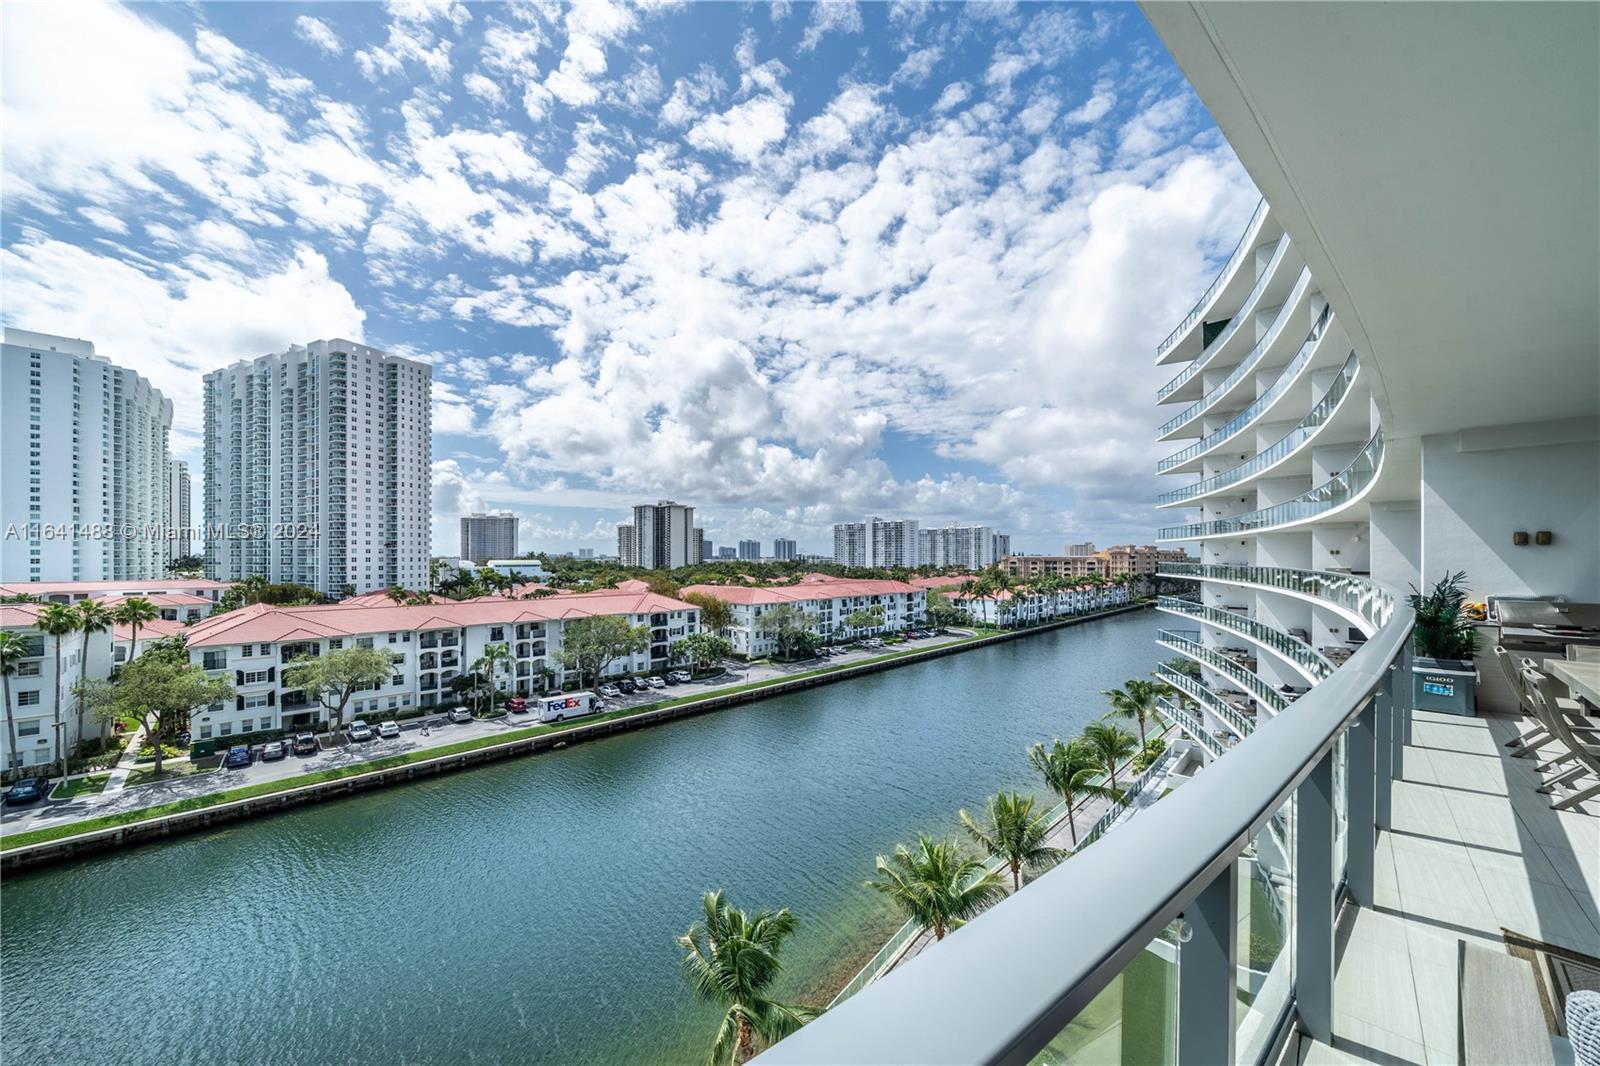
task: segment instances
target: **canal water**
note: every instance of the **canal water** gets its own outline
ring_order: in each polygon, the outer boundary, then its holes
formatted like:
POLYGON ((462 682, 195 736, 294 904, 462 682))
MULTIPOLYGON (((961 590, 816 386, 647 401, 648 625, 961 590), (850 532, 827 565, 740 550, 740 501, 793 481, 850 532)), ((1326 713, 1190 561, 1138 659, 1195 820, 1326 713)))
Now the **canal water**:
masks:
POLYGON ((998 787, 1038 790, 1023 751, 1030 742, 1071 734, 1105 710, 1100 691, 1148 674, 1159 660, 1154 613, 1139 611, 663 726, 4 879, 0 892, 0 1062, 23 1063, 436 1063, 703 1063, 717 1014, 688 995, 674 941, 698 915, 701 893, 719 887, 744 909, 790 906, 801 920, 784 953, 783 997, 821 1007, 901 920, 864 884, 876 856, 923 831, 954 836, 960 806, 976 809, 998 787))

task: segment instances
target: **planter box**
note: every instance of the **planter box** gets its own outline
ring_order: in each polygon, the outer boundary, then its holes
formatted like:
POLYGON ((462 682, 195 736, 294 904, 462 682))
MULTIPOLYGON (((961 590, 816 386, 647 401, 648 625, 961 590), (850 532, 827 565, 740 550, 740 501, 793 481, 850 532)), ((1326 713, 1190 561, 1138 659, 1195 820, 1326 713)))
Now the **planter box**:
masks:
POLYGON ((1417 709, 1473 717, 1475 710, 1476 668, 1472 660, 1447 660, 1416 656, 1413 660, 1413 706, 1417 709))

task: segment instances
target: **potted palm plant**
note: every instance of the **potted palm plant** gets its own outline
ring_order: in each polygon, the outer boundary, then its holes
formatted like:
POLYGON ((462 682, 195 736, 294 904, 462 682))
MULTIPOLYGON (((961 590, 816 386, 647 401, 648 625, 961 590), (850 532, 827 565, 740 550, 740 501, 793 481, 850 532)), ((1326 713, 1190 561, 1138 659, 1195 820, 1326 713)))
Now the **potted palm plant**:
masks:
POLYGON ((1447 573, 1425 593, 1413 586, 1407 602, 1416 615, 1413 636, 1413 707, 1420 709, 1470 716, 1475 713, 1476 670, 1474 664, 1476 629, 1462 608, 1466 600, 1466 572, 1447 573))

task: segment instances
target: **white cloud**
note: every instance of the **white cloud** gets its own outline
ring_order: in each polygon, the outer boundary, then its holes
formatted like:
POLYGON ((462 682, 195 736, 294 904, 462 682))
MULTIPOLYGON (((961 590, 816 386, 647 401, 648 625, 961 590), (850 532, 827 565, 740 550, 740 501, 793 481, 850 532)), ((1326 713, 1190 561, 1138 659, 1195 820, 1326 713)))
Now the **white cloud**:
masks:
POLYGON ((1102 79, 1096 82, 1091 97, 1064 117, 1067 122, 1077 124, 1091 124, 1097 122, 1107 114, 1116 103, 1116 95, 1110 79, 1102 79))
POLYGON ((768 147, 782 140, 787 134, 787 101, 773 96, 761 96, 736 105, 726 112, 705 117, 688 131, 686 139, 690 144, 703 149, 724 152, 743 162, 752 162, 768 147))
POLYGON ((503 91, 498 84, 481 73, 474 72, 467 75, 463 80, 463 87, 471 94, 484 102, 496 107, 502 106, 505 100, 503 91))
POLYGON ((128 233, 128 227, 122 218, 102 208, 91 206, 79 207, 79 214, 95 226, 103 230, 121 235, 128 233))
POLYGON ((325 22, 312 16, 301 15, 295 21, 295 32, 298 37, 329 55, 341 55, 344 50, 343 42, 335 31, 325 22))
POLYGON ((815 49, 823 37, 832 32, 861 33, 863 26, 861 13, 855 0, 816 0, 811 7, 811 16, 799 45, 799 51, 806 52, 815 49))
POLYGON ((201 375, 221 365, 315 339, 337 337, 363 340, 365 316, 344 286, 329 276, 327 260, 305 245, 293 249, 291 258, 258 273, 243 273, 215 260, 190 255, 181 265, 143 266, 28 232, 0 253, 6 283, 6 324, 92 339, 102 354, 145 375, 175 403, 175 452, 193 454, 201 432, 201 375))

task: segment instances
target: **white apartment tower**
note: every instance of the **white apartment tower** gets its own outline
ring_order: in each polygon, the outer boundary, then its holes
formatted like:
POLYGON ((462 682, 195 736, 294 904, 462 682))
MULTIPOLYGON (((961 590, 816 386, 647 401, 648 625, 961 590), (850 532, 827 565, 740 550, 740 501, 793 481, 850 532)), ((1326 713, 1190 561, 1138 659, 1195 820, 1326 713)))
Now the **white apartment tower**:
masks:
POLYGON ((89 342, 7 327, 0 362, 0 533, 0 581, 146 579, 163 574, 168 552, 163 537, 172 404, 143 377, 96 354, 89 342))
POLYGON ((773 558, 778 561, 794 561, 797 556, 797 543, 793 539, 785 538, 775 538, 773 544, 773 558))
POLYGON ((396 585, 419 589, 428 583, 431 492, 431 367, 354 342, 331 339, 239 362, 205 376, 205 489, 207 574, 225 580, 255 575, 308 585, 326 593, 361 592, 396 585))
POLYGON ((919 565, 919 523, 915 520, 886 520, 875 516, 862 523, 843 523, 834 525, 834 560, 838 565, 856 567, 890 567, 913 568, 919 565))
POLYGON ((636 526, 625 523, 617 526, 617 548, 619 563, 624 566, 638 566, 638 548, 636 526))
POLYGON ((633 524, 636 558, 633 565, 650 569, 670 569, 691 565, 698 561, 698 550, 695 538, 694 507, 677 504, 670 500, 662 500, 654 504, 635 505, 633 524))
POLYGON ((193 549, 191 495, 191 483, 187 462, 180 460, 168 460, 165 487, 165 520, 167 527, 165 562, 168 566, 175 560, 190 555, 193 549))
POLYGON ((460 557, 482 565, 494 559, 512 559, 517 556, 518 520, 517 515, 507 512, 497 514, 475 513, 460 517, 460 557))
POLYGON ((1009 536, 998 533, 991 527, 981 525, 963 526, 952 524, 944 527, 920 530, 919 539, 919 564, 943 568, 956 567, 974 569, 992 566, 1009 552, 1009 536), (1007 550, 1001 553, 1002 544, 1007 550))

